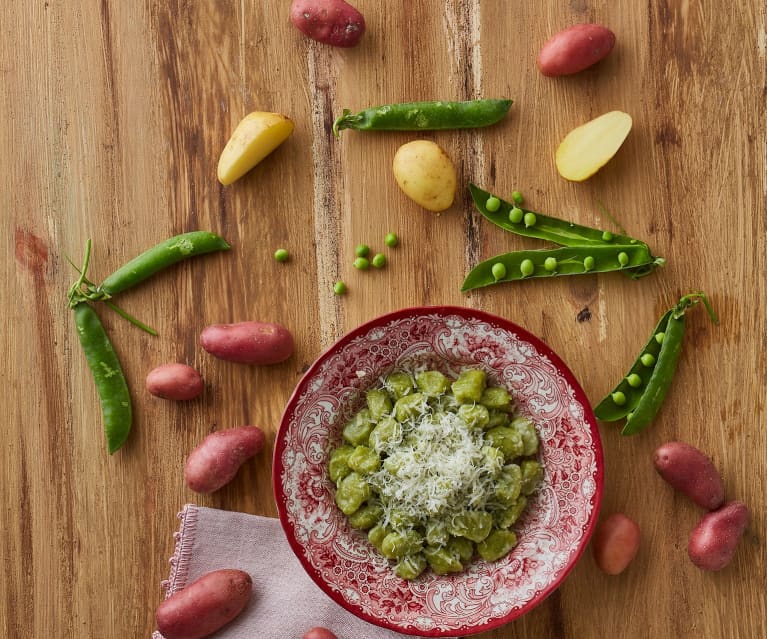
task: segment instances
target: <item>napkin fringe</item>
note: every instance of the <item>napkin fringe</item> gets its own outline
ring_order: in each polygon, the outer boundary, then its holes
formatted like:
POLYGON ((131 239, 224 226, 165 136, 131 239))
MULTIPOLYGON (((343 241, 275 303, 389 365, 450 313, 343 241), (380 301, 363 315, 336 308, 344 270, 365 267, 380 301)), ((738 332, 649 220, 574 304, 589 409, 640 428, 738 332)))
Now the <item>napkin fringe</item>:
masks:
POLYGON ((168 579, 162 581, 161 585, 165 591, 165 598, 169 597, 177 590, 183 587, 186 583, 190 563, 192 556, 192 549, 196 531, 198 508, 193 504, 186 504, 177 516, 180 521, 179 530, 173 535, 176 541, 173 556, 169 559, 170 571, 168 579))

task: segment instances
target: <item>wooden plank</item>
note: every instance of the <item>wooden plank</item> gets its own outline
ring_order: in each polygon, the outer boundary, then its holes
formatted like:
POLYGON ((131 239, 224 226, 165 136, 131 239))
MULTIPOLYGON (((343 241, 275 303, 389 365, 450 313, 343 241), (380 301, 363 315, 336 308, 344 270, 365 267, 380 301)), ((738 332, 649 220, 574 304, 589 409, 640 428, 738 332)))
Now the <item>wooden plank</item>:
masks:
POLYGON ((6 429, 0 460, 0 498, 7 523, 0 530, 0 626, 7 636, 150 636, 180 508, 186 501, 274 517, 270 451, 285 401, 306 367, 343 333, 380 314, 417 303, 476 306, 509 318, 540 336, 564 358, 595 403, 627 369, 660 314, 687 291, 706 290, 722 321, 715 328, 700 308, 690 312, 684 350, 669 398, 651 428, 639 436, 623 439, 610 424, 602 427, 607 479, 602 513, 622 511, 637 519, 643 531, 642 551, 624 576, 602 576, 587 551, 561 589, 519 621, 479 637, 499 639, 606 636, 759 637, 767 614, 763 592, 767 436, 762 386, 767 370, 767 243, 767 103, 767 10, 764 0, 723 8, 716 2, 517 3, 417 0, 399 5, 359 0, 369 31, 356 49, 338 50, 308 41, 290 26, 285 2, 154 0, 122 3, 90 0, 78 3, 6 2, 2 10, 0 126, 0 207, 4 211, 1 307, 5 310, 0 377, 7 390, 0 414, 6 429), (472 207, 465 185, 471 181, 506 196, 519 188, 531 209, 614 230, 622 226, 668 260, 667 267, 639 282, 612 275, 523 282, 461 294, 462 277, 475 262, 514 248, 539 246, 490 226, 472 207), (199 227, 219 232, 232 243, 232 251, 179 265, 121 296, 119 304, 159 330, 154 339, 106 311, 100 313, 121 359, 135 399, 135 429, 127 446, 111 458, 105 452, 97 398, 66 307, 65 295, 89 237, 93 239, 92 275, 97 280, 137 253, 170 235, 199 227), (438 216, 421 210, 401 193, 390 172, 394 151, 416 134, 344 132, 335 140, 329 129, 340 109, 417 99, 468 99, 509 96, 515 102, 506 121, 486 130, 418 134, 443 146, 457 166, 461 188, 452 208, 438 216), (708 452, 723 472, 728 497, 745 500, 755 515, 731 568, 716 574, 701 573, 686 558, 687 535, 703 513, 664 485, 651 467, 652 450, 671 438, 685 440, 708 452), (181 471, 187 453, 210 431, 247 423, 261 425, 268 434, 268 448, 221 492, 201 498, 184 487, 181 471), (246 319, 284 322, 296 336, 296 355, 285 364, 263 369, 216 362, 198 347, 198 334, 206 324, 246 319), (557 175, 552 154, 569 129, 613 108, 631 113, 635 128, 613 161, 585 184, 568 183, 557 175), (280 111, 295 119, 296 131, 268 160, 231 187, 221 187, 214 176, 219 152, 238 120, 252 110, 280 111), (608 60, 574 78, 541 77, 532 62, 545 38, 564 26, 585 21, 603 22, 615 30, 619 43, 608 60), (205 397, 187 404, 164 402, 147 396, 142 381, 151 366, 176 359, 199 368, 207 382, 205 397), (387 268, 360 272, 352 267, 354 245, 363 242, 389 256, 387 268), (383 236, 393 230, 403 239, 397 249, 384 249, 383 236), (289 249, 292 260, 278 265, 271 256, 278 246, 289 249), (333 296, 332 285, 339 278, 348 284, 347 296, 333 296))

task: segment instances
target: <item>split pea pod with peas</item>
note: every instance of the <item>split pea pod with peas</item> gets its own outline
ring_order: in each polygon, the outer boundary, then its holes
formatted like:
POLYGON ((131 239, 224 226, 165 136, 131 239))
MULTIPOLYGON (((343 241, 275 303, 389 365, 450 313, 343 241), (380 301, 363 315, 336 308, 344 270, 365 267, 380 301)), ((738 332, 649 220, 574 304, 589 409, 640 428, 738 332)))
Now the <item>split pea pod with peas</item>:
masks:
POLYGON ((332 129, 335 137, 339 137, 339 132, 344 129, 352 129, 360 131, 419 131, 476 128, 490 126, 502 120, 510 109, 512 101, 508 99, 479 99, 467 101, 432 101, 389 104, 368 108, 356 114, 347 109, 335 120, 332 129))
POLYGON ((677 304, 666 312, 659 320, 652 334, 629 371, 607 396, 594 409, 595 416, 602 421, 611 422, 625 418, 626 422, 621 432, 622 435, 633 435, 647 427, 659 410, 668 392, 677 367, 685 331, 685 315, 687 310, 700 302, 704 304, 712 321, 718 325, 718 319, 705 293, 695 292, 681 297, 677 304))

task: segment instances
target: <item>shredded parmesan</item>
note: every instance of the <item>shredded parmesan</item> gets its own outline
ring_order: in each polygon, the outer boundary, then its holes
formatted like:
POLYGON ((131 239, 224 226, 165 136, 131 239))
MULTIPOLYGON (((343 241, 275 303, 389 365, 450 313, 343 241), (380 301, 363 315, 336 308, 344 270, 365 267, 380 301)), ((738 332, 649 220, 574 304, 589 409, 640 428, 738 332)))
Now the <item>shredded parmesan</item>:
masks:
POLYGON ((425 400, 422 409, 416 416, 403 422, 401 436, 388 443, 385 461, 381 469, 369 477, 370 484, 378 495, 383 511, 383 526, 391 525, 392 515, 400 519, 403 515, 415 525, 423 524, 428 520, 450 523, 454 517, 468 509, 484 509, 494 495, 495 485, 494 478, 500 469, 501 461, 483 453, 484 435, 482 429, 473 429, 456 412, 434 411, 425 400))

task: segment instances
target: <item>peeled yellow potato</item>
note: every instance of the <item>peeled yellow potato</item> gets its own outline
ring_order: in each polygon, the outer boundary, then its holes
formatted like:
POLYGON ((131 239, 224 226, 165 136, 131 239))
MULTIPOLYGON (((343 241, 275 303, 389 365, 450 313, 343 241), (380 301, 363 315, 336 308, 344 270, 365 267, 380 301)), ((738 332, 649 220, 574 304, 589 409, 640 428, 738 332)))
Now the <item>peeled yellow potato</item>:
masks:
POLYGON ((632 117, 626 113, 619 111, 613 111, 600 116, 573 130, 566 136, 557 149, 556 154, 556 164, 558 172, 566 179, 578 182, 583 181, 592 176, 612 158, 622 145, 632 127, 632 117))
POLYGON ((262 112, 251 112, 238 125, 226 145, 219 160, 217 173, 219 181, 225 185, 229 185, 241 177, 254 167, 288 138, 294 129, 294 123, 287 117, 278 113, 262 112))
POLYGON ((398 185, 407 196, 421 206, 433 212, 440 212, 452 206, 456 189, 456 171, 452 162, 443 149, 433 142, 424 140, 417 140, 402 145, 396 152, 393 162, 393 172, 398 185))

